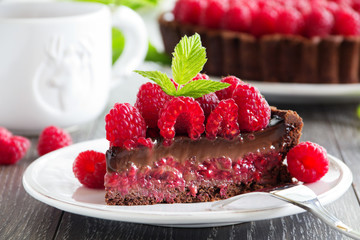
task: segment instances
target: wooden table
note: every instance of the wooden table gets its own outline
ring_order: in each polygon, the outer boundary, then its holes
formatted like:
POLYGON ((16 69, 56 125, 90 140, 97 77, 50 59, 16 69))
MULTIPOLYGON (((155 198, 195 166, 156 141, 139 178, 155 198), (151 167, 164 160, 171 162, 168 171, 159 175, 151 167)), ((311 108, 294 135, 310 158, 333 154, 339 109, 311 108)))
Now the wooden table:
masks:
MULTIPOLYGON (((309 213, 305 213, 281 218, 244 223, 230 226, 209 228, 187 229, 164 227, 106 220, 82 216, 66 212, 56 209, 36 200, 26 193, 22 185, 22 175, 28 165, 38 157, 36 151, 37 137, 31 138, 32 146, 26 157, 15 165, 9 166, 0 166, 0 240, 17 239, 126 239, 132 240, 140 239, 246 239, 349 239, 330 228, 309 213)), ((313 141, 325 147, 329 153, 343 160, 352 170, 354 177, 353 183, 349 190, 336 201, 326 206, 329 211, 354 228, 360 231, 360 209, 359 205, 360 189, 360 121, 356 114, 357 104, 328 105, 309 105, 279 106, 283 109, 295 109, 304 119, 304 127, 302 141, 313 141)), ((82 127, 78 131, 72 132, 74 143, 92 139, 105 137, 104 122, 103 118, 108 109, 104 113, 97 121, 82 127)))

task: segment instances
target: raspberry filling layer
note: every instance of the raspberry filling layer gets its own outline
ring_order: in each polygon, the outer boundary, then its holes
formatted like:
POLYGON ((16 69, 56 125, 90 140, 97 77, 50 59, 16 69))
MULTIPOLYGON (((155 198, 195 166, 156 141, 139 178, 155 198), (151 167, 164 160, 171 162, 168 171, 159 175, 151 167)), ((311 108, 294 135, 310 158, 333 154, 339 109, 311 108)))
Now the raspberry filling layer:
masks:
POLYGON ((212 140, 202 137, 198 140, 194 141, 187 137, 175 137, 171 146, 164 146, 161 140, 157 141, 152 149, 144 147, 129 151, 113 146, 107 153, 107 173, 105 177, 105 187, 109 198, 142 197, 154 198, 156 202, 174 202, 177 194, 184 191, 191 196, 202 199, 202 192, 198 189, 211 188, 220 189, 220 195, 225 198, 228 193, 228 185, 241 186, 254 184, 264 186, 272 186, 279 183, 283 156, 288 141, 284 137, 291 127, 287 126, 281 118, 273 117, 268 127, 258 132, 240 134, 237 138, 230 140, 219 138, 212 140))

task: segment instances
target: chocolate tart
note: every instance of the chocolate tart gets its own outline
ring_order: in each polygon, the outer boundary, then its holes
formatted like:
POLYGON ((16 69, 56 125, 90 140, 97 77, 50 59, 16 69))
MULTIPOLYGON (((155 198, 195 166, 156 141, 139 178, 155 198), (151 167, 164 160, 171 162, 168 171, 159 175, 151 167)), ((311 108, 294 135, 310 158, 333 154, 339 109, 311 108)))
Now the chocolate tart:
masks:
POLYGON ((359 63, 360 43, 360 37, 329 36, 324 38, 316 37, 310 39, 301 36, 276 34, 264 36, 260 38, 256 38, 251 34, 222 30, 213 30, 198 26, 180 23, 174 20, 173 14, 169 12, 161 15, 159 19, 160 28, 166 52, 171 54, 175 46, 184 35, 192 35, 199 32, 203 44, 207 50, 208 61, 204 68, 204 72, 210 75, 219 76, 235 75, 243 79, 270 82, 305 83, 326 83, 330 84, 353 83, 359 83, 360 79, 359 63))
POLYGON ((107 172, 105 176, 106 201, 107 205, 146 205, 160 203, 184 203, 213 201, 228 198, 240 194, 287 183, 292 181, 284 163, 284 159, 288 151, 294 146, 298 144, 303 124, 301 119, 294 111, 273 109, 270 123, 266 128, 260 131, 248 133, 242 133, 232 141, 218 137, 214 140, 209 140, 205 136, 196 141, 184 136, 176 136, 171 146, 164 146, 160 138, 156 139, 153 148, 141 147, 130 151, 117 147, 110 147, 106 154, 107 164, 107 172))

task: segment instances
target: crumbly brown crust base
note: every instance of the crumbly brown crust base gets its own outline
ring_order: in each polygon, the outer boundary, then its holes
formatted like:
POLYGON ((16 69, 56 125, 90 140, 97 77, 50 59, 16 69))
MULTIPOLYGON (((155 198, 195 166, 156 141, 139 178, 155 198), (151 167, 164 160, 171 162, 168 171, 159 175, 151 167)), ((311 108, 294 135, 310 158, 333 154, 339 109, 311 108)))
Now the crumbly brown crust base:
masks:
POLYGON ((222 30, 212 30, 199 26, 181 24, 175 21, 168 20, 162 15, 159 19, 160 27, 165 47, 165 51, 171 55, 175 46, 184 35, 192 35, 198 32, 201 36, 203 44, 207 49, 208 61, 204 68, 204 72, 211 75, 221 76, 234 75, 247 80, 253 80, 271 82, 321 83, 360 83, 360 69, 359 65, 360 61, 360 37, 329 36, 325 38, 314 37, 310 39, 299 36, 289 36, 277 34, 269 35, 258 39, 249 34, 222 30))
MULTIPOLYGON (((257 183, 239 184, 229 184, 227 187, 226 193, 223 195, 220 194, 220 187, 212 187, 198 186, 198 192, 195 196, 191 196, 189 188, 185 188, 185 191, 181 191, 177 189, 171 191, 176 194, 176 198, 174 198, 172 203, 186 203, 205 202, 221 200, 225 199, 241 194, 255 191, 259 191, 274 187, 291 182, 291 177, 287 170, 286 166, 282 166, 280 169, 274 170, 278 176, 276 184, 261 184, 257 183)), ((125 196, 122 196, 118 193, 114 193, 106 192, 105 200, 108 205, 125 205, 129 206, 138 205, 151 205, 161 203, 169 203, 164 200, 158 203, 154 197, 145 197, 147 196, 140 197, 133 194, 129 194, 125 196)))

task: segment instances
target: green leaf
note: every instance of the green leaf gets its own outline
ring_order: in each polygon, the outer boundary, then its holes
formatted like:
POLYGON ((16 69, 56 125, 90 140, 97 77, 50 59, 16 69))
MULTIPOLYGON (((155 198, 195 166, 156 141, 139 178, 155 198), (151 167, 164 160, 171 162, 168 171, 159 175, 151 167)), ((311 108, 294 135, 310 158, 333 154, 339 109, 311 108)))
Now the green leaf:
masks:
POLYGON ((134 10, 136 10, 148 7, 155 7, 158 3, 159 5, 160 0, 76 0, 74 1, 87 2, 93 2, 100 3, 108 5, 115 6, 123 5, 133 9, 134 10))
POLYGON ((184 85, 181 89, 176 92, 176 96, 186 96, 196 98, 202 97, 202 96, 212 92, 215 92, 221 90, 230 86, 230 84, 209 80, 197 80, 195 81, 189 82, 188 84, 184 85))
POLYGON ((153 81, 161 87, 163 91, 169 95, 175 96, 176 92, 176 90, 175 86, 171 81, 169 77, 164 73, 162 73, 158 71, 141 71, 135 70, 135 72, 143 76, 144 77, 148 78, 153 81))
POLYGON ((150 41, 149 40, 148 51, 145 60, 146 61, 150 61, 157 62, 162 64, 171 65, 171 59, 167 54, 163 52, 159 52, 155 47, 155 45, 154 47, 150 41))
POLYGON ((206 51, 204 47, 202 47, 200 36, 196 32, 196 34, 190 37, 184 36, 176 46, 173 54, 172 65, 172 72, 174 80, 179 84, 182 85, 186 84, 202 70, 204 65, 207 61, 206 56, 206 51))

